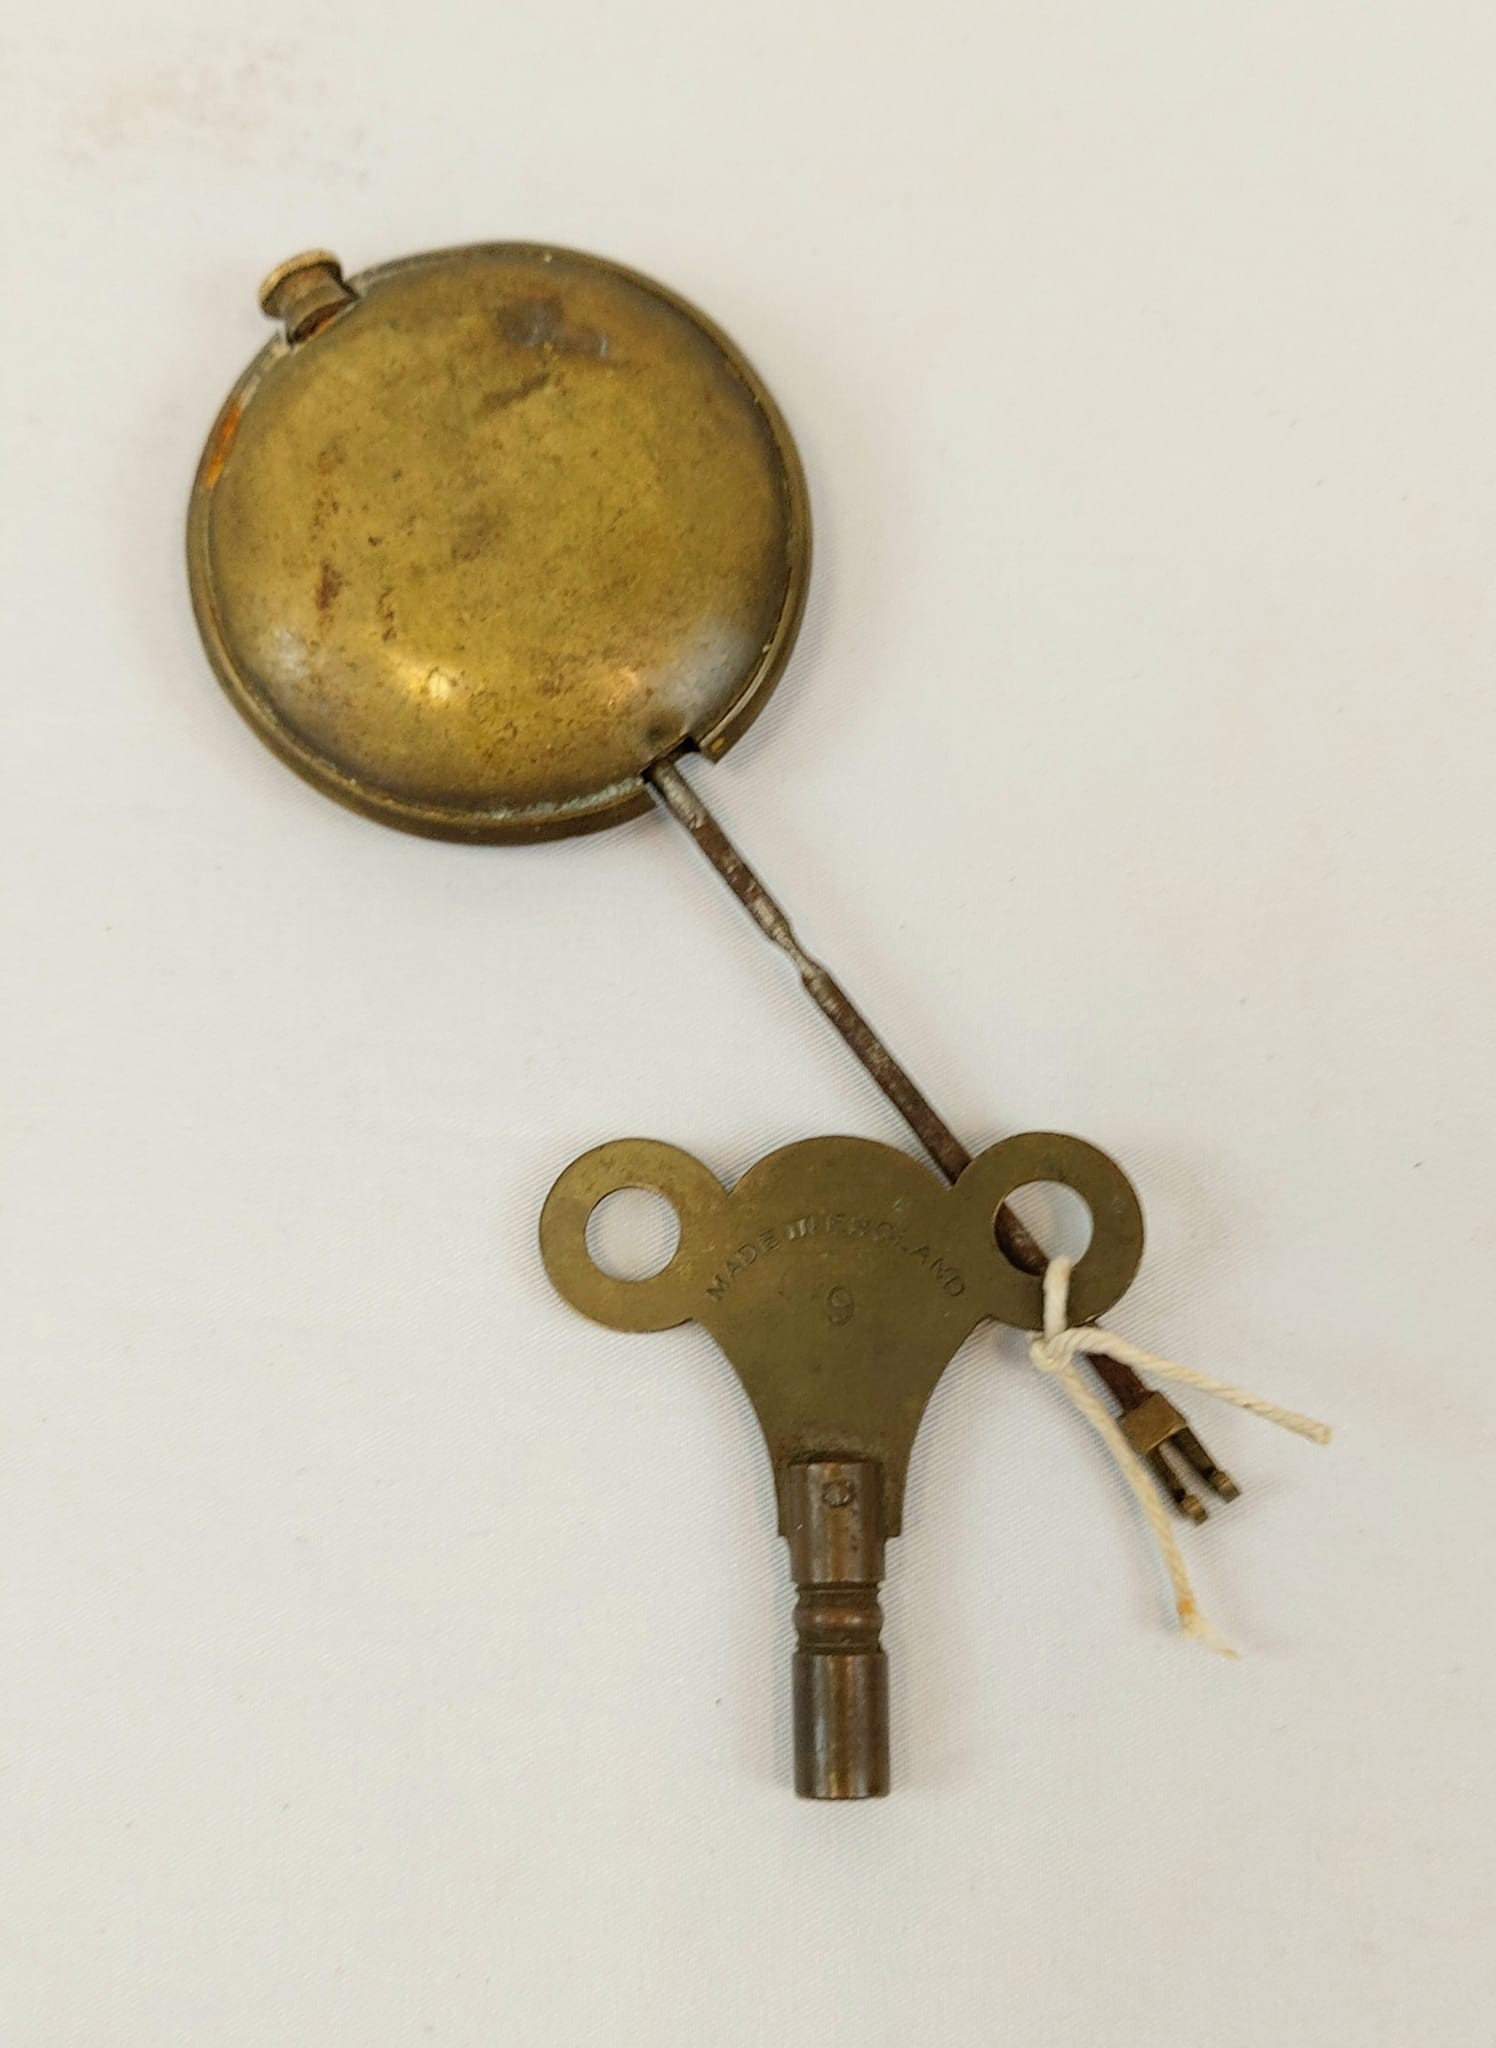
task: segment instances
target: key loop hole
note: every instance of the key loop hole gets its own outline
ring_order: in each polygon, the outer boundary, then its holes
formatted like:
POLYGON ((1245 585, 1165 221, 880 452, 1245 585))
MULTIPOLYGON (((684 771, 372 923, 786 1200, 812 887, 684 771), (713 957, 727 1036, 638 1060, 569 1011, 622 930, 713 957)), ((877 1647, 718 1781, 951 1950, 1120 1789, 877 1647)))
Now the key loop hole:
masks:
MULTIPOLYGON (((1087 1205, 1092 1221, 1090 1243, 1075 1264, 1070 1286, 1071 1319, 1078 1323, 1094 1320, 1117 1301, 1131 1284, 1141 1260, 1144 1238, 1142 1209, 1131 1183, 1116 1162, 1098 1148, 1066 1134, 1034 1131, 1004 1139, 980 1155, 958 1182, 958 1192, 972 1201, 994 1243, 997 1214, 1014 1192, 1033 1183, 1054 1183, 1069 1188, 1087 1205)), ((1043 1279, 1016 1267, 997 1245, 1000 1281, 992 1310, 1003 1320, 1035 1331, 1043 1326, 1043 1279)))
MULTIPOLYGON (((1006 1205, 1051 1256, 1066 1256, 1076 1265, 1083 1258, 1095 1236, 1095 1217, 1086 1198, 1066 1181, 1036 1181, 1018 1185, 1005 1198, 1006 1205)), ((1002 1257, 1009 1258, 999 1236, 998 1249, 1002 1257)))
POLYGON ((609 1278, 634 1285, 659 1276, 674 1262, 681 1241, 681 1221, 678 1210, 658 1188, 634 1183, 602 1195, 592 1207, 584 1231, 588 1254, 596 1268, 609 1278), (616 1258, 610 1257, 607 1239, 615 1233, 633 1241, 616 1258), (663 1248, 647 1245, 647 1238, 659 1239, 664 1234, 663 1248))

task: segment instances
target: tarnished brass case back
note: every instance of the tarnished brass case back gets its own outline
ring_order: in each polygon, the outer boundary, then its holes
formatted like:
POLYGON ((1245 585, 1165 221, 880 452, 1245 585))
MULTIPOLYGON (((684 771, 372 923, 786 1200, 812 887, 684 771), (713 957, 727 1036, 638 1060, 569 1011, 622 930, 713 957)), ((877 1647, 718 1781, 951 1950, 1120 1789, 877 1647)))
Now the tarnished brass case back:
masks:
POLYGON ((670 291, 611 262, 554 248, 502 243, 408 258, 343 282, 335 260, 319 253, 282 267, 267 284, 264 302, 286 325, 241 376, 212 429, 192 491, 188 541, 193 603, 212 662, 232 700, 271 748, 325 793, 381 821, 430 836, 516 842, 600 828, 646 807, 642 772, 689 741, 714 757, 727 749, 761 708, 790 654, 809 570, 809 509, 795 446, 767 390, 729 339, 670 291))

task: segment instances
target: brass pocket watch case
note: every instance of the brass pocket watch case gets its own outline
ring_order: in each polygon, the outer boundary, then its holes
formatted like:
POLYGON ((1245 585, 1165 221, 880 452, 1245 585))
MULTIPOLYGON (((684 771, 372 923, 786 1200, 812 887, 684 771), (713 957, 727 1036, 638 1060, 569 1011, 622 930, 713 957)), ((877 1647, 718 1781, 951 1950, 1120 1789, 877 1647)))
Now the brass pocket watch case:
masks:
POLYGON ((731 341, 674 293, 615 263, 546 246, 495 244, 399 259, 344 281, 335 258, 317 251, 282 266, 262 288, 262 305, 284 325, 239 378, 212 428, 192 490, 187 548, 193 604, 213 666, 239 711, 284 760, 328 795, 388 824, 442 838, 499 842, 541 839, 606 826, 649 807, 642 771, 686 745, 720 756, 759 712, 790 655, 810 568, 809 512, 801 466, 788 430, 763 384, 731 341))

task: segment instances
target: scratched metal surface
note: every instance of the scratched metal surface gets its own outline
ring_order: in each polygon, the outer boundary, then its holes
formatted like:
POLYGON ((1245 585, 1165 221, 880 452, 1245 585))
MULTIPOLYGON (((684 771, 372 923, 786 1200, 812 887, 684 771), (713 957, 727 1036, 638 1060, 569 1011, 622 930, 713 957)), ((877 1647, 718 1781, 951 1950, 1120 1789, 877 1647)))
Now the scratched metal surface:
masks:
POLYGON ((189 551, 194 601, 212 659, 233 700, 274 749, 326 792, 387 822, 439 836, 490 841, 547 837, 615 822, 645 807, 640 770, 689 738, 720 754, 761 706, 791 650, 805 590, 810 532, 798 457, 770 396, 733 345, 669 292, 615 265, 564 250, 500 244, 388 263, 350 280, 350 306, 300 342, 271 341, 239 380, 209 434, 190 508, 189 551))

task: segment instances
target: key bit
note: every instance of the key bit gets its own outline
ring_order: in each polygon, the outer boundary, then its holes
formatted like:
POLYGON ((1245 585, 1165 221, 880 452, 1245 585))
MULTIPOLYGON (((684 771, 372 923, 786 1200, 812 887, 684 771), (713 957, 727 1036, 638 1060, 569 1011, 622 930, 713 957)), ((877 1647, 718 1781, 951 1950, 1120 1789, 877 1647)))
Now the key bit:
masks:
POLYGON ((1181 1418, 1171 1437, 1171 1447, 1181 1455, 1205 1481, 1221 1500, 1229 1502, 1239 1498, 1240 1488, 1232 1476, 1217 1465, 1195 1431, 1181 1418))
POLYGON ((1199 1525, 1208 1518, 1206 1508, 1177 1472, 1164 1447, 1177 1439, 1186 1426, 1178 1410, 1164 1394, 1155 1390, 1131 1406, 1124 1406, 1118 1418, 1118 1427, 1134 1453, 1148 1465, 1161 1487, 1180 1512, 1199 1525))
POLYGON ((755 1164, 730 1192, 699 1160, 672 1146, 640 1138, 604 1145, 576 1160, 553 1185, 540 1218, 540 1247, 551 1282, 573 1307, 609 1328, 642 1333, 696 1321, 708 1330, 734 1367, 751 1401, 774 1467, 780 1533, 787 1538, 798 1596, 793 1684, 796 1791, 827 1801, 882 1796, 888 1789, 888 1681, 879 1600, 885 1541, 900 1532, 906 1472, 921 1417, 945 1366, 976 1326, 990 1319, 1029 1331, 1043 1326, 1042 1278, 1017 1268, 998 1246, 993 1219, 1010 1192, 1033 1181, 1061 1182, 1079 1193, 1093 1214, 1092 1241, 1071 1276, 1071 1314, 1094 1320, 1126 1291, 1141 1259, 1144 1221, 1132 1184, 1108 1156, 1076 1138, 1033 1132, 1001 1141, 974 1159, 950 1188, 911 1156, 867 1139, 817 1138, 782 1149, 755 1164), (653 1278, 622 1281, 596 1266, 586 1244, 587 1222, 600 1201, 624 1187, 656 1190, 676 1211, 681 1232, 674 1256, 653 1278))
POLYGON ((1159 1390, 1148 1391, 1140 1401, 1124 1402, 1117 1423, 1130 1447, 1148 1466, 1179 1511, 1198 1524, 1209 1518, 1206 1508, 1177 1469, 1181 1463, 1195 1471, 1222 1499, 1233 1500, 1240 1493, 1230 1475, 1218 1467, 1172 1401, 1159 1390))
POLYGON ((1144 1455, 1144 1462, 1153 1473, 1161 1488, 1180 1513, 1197 1525, 1202 1524, 1208 1519, 1208 1511, 1203 1503, 1180 1476, 1163 1448, 1160 1447, 1144 1455))

